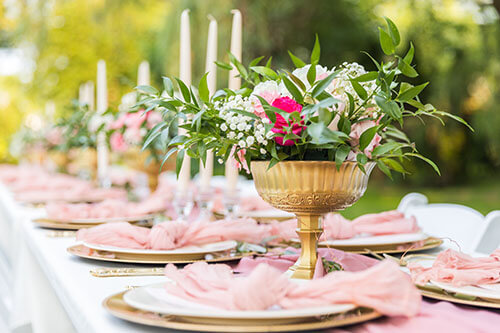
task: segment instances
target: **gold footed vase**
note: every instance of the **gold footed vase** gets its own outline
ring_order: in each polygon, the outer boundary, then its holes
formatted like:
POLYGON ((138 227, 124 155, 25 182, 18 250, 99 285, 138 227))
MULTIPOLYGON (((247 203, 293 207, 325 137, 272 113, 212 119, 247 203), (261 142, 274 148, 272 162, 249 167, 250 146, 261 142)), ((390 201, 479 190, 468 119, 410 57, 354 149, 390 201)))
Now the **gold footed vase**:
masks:
POLYGON ((297 263, 291 267, 287 273, 291 278, 304 279, 312 279, 313 277, 318 257, 317 251, 318 241, 323 231, 321 220, 323 214, 344 209, 355 203, 365 192, 369 176, 375 165, 371 162, 365 165, 365 174, 361 171, 355 162, 345 161, 338 170, 334 161, 286 161, 280 162, 268 170, 269 161, 253 161, 251 167, 256 188, 260 196, 267 202, 276 208, 296 214, 297 220, 297 231, 301 244, 301 252, 297 263))

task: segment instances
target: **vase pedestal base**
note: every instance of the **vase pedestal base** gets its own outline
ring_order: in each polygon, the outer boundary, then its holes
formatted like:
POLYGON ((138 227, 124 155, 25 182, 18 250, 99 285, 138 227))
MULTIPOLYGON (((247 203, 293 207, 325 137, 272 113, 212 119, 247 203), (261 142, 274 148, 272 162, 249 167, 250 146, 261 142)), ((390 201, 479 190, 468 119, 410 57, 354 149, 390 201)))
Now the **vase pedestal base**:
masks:
POLYGON ((290 267, 286 274, 288 277, 295 279, 304 279, 309 280, 313 278, 318 258, 317 247, 319 238, 323 231, 321 224, 321 215, 316 215, 312 214, 302 215, 297 214, 297 219, 298 227, 296 231, 301 242, 301 252, 298 260, 294 265, 290 267))

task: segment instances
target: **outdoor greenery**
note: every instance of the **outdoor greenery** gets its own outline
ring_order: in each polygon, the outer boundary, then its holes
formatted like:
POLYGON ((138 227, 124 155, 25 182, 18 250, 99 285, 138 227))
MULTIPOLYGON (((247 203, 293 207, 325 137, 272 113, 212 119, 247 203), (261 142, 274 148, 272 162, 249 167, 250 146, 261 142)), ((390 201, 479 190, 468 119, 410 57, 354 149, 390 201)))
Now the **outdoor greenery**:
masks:
MULTIPOLYGON (((193 82, 198 82, 204 73, 206 42, 208 23, 207 14, 211 13, 219 22, 219 61, 229 62, 228 55, 231 18, 230 9, 238 8, 242 11, 244 23, 243 64, 262 54, 273 56, 273 67, 291 69, 292 65, 285 50, 289 50, 301 59, 307 59, 316 33, 321 41, 321 63, 330 68, 341 61, 356 62, 372 69, 371 61, 359 50, 365 50, 378 60, 387 58, 378 45, 378 27, 385 23, 383 16, 392 18, 404 36, 395 51, 404 55, 411 40, 415 47, 414 59, 420 76, 409 81, 415 86, 423 82, 432 82, 421 92, 421 97, 439 109, 464 118, 475 129, 474 133, 461 124, 449 121, 444 128, 437 119, 428 121, 422 127, 419 120, 408 121, 404 129, 416 142, 419 152, 435 161, 443 176, 436 175, 424 163, 417 162, 408 166, 412 174, 404 178, 404 184, 432 186, 475 183, 499 178, 500 163, 500 28, 498 9, 500 5, 486 0, 312 0, 308 1, 296 0, 255 1, 241 0, 105 0, 5 1, 0 7, 0 47, 19 47, 37 63, 31 78, 0 77, 0 160, 11 160, 7 150, 9 137, 18 129, 24 116, 33 113, 43 114, 47 100, 56 102, 58 114, 64 113, 72 98, 76 98, 79 84, 95 78, 97 60, 103 58, 108 64, 109 101, 112 107, 119 105, 121 96, 135 87, 137 67, 144 58, 151 63, 153 85, 162 86, 161 75, 178 76, 179 19, 182 8, 191 8, 193 82)), ((227 85, 227 72, 221 69, 218 73, 218 89, 227 85)), ((500 193, 492 191, 498 202, 500 193)))

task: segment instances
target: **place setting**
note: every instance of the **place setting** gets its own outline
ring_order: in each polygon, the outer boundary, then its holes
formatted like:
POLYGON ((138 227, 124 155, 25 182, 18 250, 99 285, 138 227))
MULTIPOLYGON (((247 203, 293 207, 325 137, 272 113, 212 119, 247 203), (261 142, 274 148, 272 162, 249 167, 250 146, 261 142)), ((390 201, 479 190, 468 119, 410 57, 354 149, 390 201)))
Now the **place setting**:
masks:
MULTIPOLYGON (((455 186, 465 169, 487 174, 483 165, 450 165, 453 156, 469 156, 468 145, 478 140, 489 149, 489 153, 473 155, 482 162, 497 156, 486 136, 472 137, 486 104, 485 90, 493 95, 492 77, 475 71, 459 76, 468 91, 448 92, 440 84, 453 81, 441 73, 432 89, 427 79, 441 63, 457 57, 448 55, 438 59, 399 13, 396 20, 377 16, 391 6, 385 4, 364 18, 365 3, 357 9, 359 18, 341 23, 356 26, 355 47, 336 38, 329 28, 311 32, 310 24, 289 25, 291 39, 279 28, 269 46, 243 51, 260 37, 262 7, 258 2, 241 3, 242 11, 221 4, 211 15, 205 5, 182 9, 183 4, 140 4, 149 19, 136 20, 132 2, 120 19, 128 23, 127 36, 113 37, 113 56, 87 60, 89 52, 55 56, 49 63, 35 63, 34 68, 45 70, 55 89, 44 85, 43 96, 54 96, 41 115, 28 114, 13 141, 16 165, 0 164, 0 281, 9 288, 0 288, 0 308, 12 308, 8 320, 40 332, 120 332, 170 330, 196 332, 425 332, 442 331, 487 332, 500 324, 500 243, 493 237, 500 218, 499 211, 488 214, 453 204, 434 204, 421 194, 406 194, 399 204, 387 197, 399 198, 411 189, 429 189, 429 198, 438 198, 430 184, 455 186), (148 50, 151 62, 140 58, 152 37, 174 44, 148 50), (78 74, 78 65, 96 64, 95 81, 78 74), (157 32, 159 12, 172 11, 161 32, 157 32), (56 110, 59 100, 77 94, 62 110, 56 110), (254 36, 243 42, 244 21, 254 36), (68 69, 76 83, 66 92, 68 69), (133 27, 139 22, 148 26, 136 36, 133 27), (383 179, 402 189, 396 196, 383 179), (222 36, 228 51, 218 55, 222 36), (437 227, 456 222, 456 231, 437 227), (12 297, 3 295, 1 289, 13 289, 12 297), (58 68, 57 75, 51 75, 51 65, 58 68), (198 37, 206 33, 206 44, 198 37), (217 78, 223 72, 228 81, 217 78)), ((319 19, 293 1, 284 8, 265 5, 266 14, 282 18, 278 11, 302 14, 304 23, 319 19)), ((64 14, 44 32, 63 31, 74 25, 69 16, 64 14)), ((106 34, 106 7, 86 23, 91 26, 96 16, 106 34)), ((464 60, 470 55, 446 39, 447 44, 464 60)), ((475 67, 465 60, 446 68, 475 67)), ((63 11, 56 0, 46 11, 63 11)), ((482 24, 480 31, 486 33, 487 19, 473 18, 482 24)), ((338 20, 330 20, 332 27, 341 31, 338 20)), ((336 10, 343 17, 343 4, 340 0, 336 10)), ((109 52, 99 41, 100 54, 109 52)), ((326 0, 319 11, 329 12, 326 0)), ((37 50, 37 58, 49 51, 37 50)))

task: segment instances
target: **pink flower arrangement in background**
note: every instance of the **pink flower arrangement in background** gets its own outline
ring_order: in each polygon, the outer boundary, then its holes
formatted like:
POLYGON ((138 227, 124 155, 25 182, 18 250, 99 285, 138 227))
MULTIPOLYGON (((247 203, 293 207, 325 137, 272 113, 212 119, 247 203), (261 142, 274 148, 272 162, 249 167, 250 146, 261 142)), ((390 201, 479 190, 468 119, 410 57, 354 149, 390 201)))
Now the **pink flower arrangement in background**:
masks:
POLYGON ((123 135, 119 132, 115 132, 111 134, 110 139, 110 145, 112 150, 116 152, 124 152, 128 149, 128 145, 125 141, 123 135))

